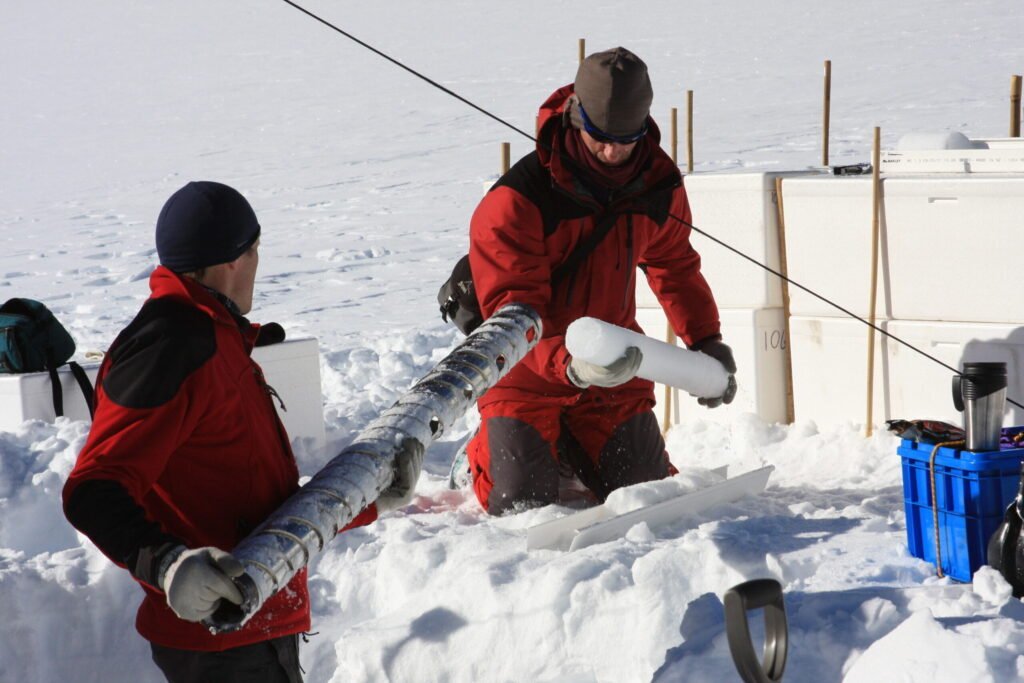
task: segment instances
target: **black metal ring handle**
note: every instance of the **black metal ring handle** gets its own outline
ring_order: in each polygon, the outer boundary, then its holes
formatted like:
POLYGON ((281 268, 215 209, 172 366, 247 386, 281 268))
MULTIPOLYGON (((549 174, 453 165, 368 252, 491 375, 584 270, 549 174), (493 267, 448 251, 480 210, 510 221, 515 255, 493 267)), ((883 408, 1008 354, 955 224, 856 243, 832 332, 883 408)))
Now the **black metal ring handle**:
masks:
POLYGON ((733 587, 726 592, 723 600, 727 637, 733 660, 744 683, 777 683, 782 680, 788 649, 788 628, 781 584, 773 579, 756 579, 733 587), (754 649, 750 632, 747 611, 764 607, 765 627, 763 665, 754 649))

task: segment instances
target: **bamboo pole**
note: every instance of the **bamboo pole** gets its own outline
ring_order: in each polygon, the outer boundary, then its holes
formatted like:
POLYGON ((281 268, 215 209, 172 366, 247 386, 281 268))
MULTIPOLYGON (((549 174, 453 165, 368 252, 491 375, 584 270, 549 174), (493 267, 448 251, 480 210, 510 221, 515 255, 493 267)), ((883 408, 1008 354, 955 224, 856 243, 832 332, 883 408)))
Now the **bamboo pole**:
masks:
POLYGON ((1022 88, 1022 76, 1018 75, 1014 75, 1011 79, 1011 104, 1010 137, 1021 137, 1021 110, 1022 88))
POLYGON ((585 42, 586 42, 585 38, 579 38, 578 41, 578 59, 581 64, 585 57, 585 42))
MULTIPOLYGON (((666 384, 664 388, 664 409, 662 425, 662 432, 663 436, 667 433, 672 423, 672 418, 673 396, 675 392, 674 388, 666 384)), ((671 122, 670 126, 671 136, 671 141, 670 150, 673 163, 677 165, 678 153, 678 110, 674 106, 671 110, 671 122)), ((676 336, 670 320, 666 325, 666 342, 675 346, 676 340, 676 336)))
POLYGON ((671 110, 671 116, 670 123, 671 134, 670 141, 671 139, 670 150, 671 158, 674 164, 678 165, 678 109, 674 106, 671 110))
POLYGON ((693 90, 687 90, 687 172, 692 174, 694 166, 693 141, 693 90))
MULTIPOLYGON (((664 387, 664 406, 662 428, 662 436, 664 437, 670 429, 672 422, 672 399, 675 389, 667 384, 664 387)), ((671 321, 667 322, 666 340, 668 344, 676 345, 676 336, 672 326, 671 321)))
POLYGON ((829 165, 829 142, 830 120, 831 82, 831 60, 825 60, 824 65, 824 82, 823 105, 823 128, 822 151, 822 165, 826 167, 829 165))
POLYGON ((875 345, 875 335, 878 257, 879 246, 881 185, 880 174, 880 128, 875 126, 872 159, 872 222, 870 290, 868 319, 871 325, 868 330, 867 396, 866 427, 866 437, 871 437, 873 428, 874 355, 875 345))
POLYGON ((502 142, 501 145, 500 161, 501 165, 501 174, 504 175, 510 170, 510 142, 502 142))
MULTIPOLYGON (((784 278, 781 282, 784 323, 784 364, 786 388, 786 424, 792 424, 795 420, 795 414, 790 323, 790 304, 789 283, 784 278)), ((788 277, 788 264, 786 246, 783 191, 783 177, 776 177, 775 183, 777 202, 777 226, 778 234, 779 266, 780 272, 783 276, 788 277)))

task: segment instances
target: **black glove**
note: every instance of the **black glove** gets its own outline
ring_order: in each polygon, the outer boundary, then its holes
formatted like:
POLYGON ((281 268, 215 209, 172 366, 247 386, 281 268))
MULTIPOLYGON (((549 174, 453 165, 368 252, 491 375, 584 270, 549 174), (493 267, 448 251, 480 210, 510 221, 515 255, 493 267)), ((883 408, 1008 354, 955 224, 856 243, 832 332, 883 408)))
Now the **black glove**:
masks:
POLYGON ((698 403, 709 408, 715 408, 723 404, 730 404, 734 398, 737 390, 737 384, 735 379, 736 365, 731 348, 722 341, 720 335, 713 335, 697 342, 692 346, 690 350, 698 351, 718 360, 729 374, 727 386, 723 394, 719 397, 703 398, 698 398, 698 403))
POLYGON ((257 332, 257 336, 255 342, 255 346, 259 347, 279 343, 285 340, 285 332, 282 326, 274 321, 260 326, 257 332))

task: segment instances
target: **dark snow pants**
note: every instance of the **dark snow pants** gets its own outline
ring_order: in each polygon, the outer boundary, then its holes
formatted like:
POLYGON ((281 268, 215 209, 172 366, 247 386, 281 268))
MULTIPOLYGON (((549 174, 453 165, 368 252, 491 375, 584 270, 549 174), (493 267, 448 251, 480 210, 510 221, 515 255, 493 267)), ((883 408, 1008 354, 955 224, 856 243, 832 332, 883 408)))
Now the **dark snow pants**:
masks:
POLYGON ((182 650, 151 644, 153 660, 164 674, 169 683, 302 683, 298 652, 298 634, 217 652, 182 650))
POLYGON ((670 465, 650 397, 632 394, 621 397, 609 392, 587 391, 572 405, 555 404, 541 400, 535 401, 498 400, 480 405, 481 426, 466 448, 476 494, 485 509, 492 514, 501 514, 518 503, 547 504, 559 501, 559 458, 567 460, 582 482, 602 500, 611 491, 623 486, 664 478, 670 474, 670 465))

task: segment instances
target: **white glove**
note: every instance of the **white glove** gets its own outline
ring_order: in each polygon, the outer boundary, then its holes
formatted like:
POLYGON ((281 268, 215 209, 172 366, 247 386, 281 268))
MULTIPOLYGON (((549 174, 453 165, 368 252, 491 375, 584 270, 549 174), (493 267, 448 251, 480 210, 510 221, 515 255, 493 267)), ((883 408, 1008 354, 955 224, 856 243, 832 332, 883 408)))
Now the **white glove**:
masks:
POLYGON ((597 365, 575 357, 571 359, 567 372, 568 379, 577 387, 584 389, 592 385, 603 387, 612 387, 620 385, 634 378, 639 368, 643 358, 642 353, 638 347, 632 346, 627 348, 624 355, 607 366, 597 365))
POLYGON ((418 440, 409 438, 404 441, 401 449, 395 456, 394 477, 390 486, 380 494, 376 501, 378 516, 393 511, 408 505, 412 499, 415 492, 415 488, 420 476, 424 454, 424 447, 418 440))
POLYGON ((180 619, 191 622, 199 622, 213 614, 217 608, 220 600, 225 599, 237 605, 242 603, 243 597, 232 579, 244 573, 244 565, 229 553, 214 547, 204 547, 191 550, 183 550, 169 565, 159 582, 166 595, 168 605, 180 619))

